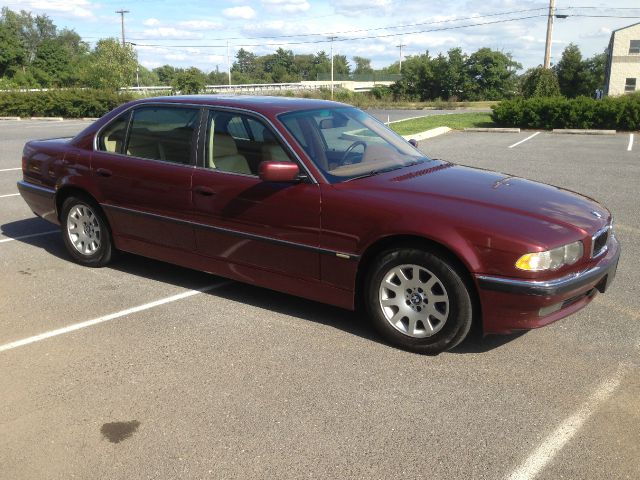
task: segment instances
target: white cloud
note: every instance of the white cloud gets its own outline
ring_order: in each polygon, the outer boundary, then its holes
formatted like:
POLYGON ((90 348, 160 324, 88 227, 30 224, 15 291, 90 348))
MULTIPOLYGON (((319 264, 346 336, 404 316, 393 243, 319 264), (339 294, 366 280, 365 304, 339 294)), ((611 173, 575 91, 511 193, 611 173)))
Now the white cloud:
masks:
POLYGON ((94 17, 93 10, 93 5, 87 0, 50 0, 46 1, 40 0, 31 0, 29 1, 15 2, 20 5, 23 5, 25 9, 30 10, 28 9, 42 10, 49 13, 53 12, 65 14, 75 17, 86 18, 90 18, 94 17))
POLYGON ((223 25, 221 23, 203 20, 192 20, 188 21, 182 21, 178 23, 179 26, 193 30, 215 30, 222 29, 223 25))
POLYGON ((186 58, 188 58, 186 54, 176 53, 165 54, 164 57, 165 59, 175 61, 183 61, 188 59, 186 58))
POLYGON ((248 20, 254 18, 256 15, 256 11, 249 6, 240 6, 223 9, 222 13, 226 18, 235 19, 243 19, 248 20))
POLYGON ((149 18, 143 22, 143 25, 147 26, 151 26, 151 27, 155 26, 160 25, 161 22, 158 19, 154 18, 149 18))
POLYGON ((307 0, 262 0, 262 4, 269 13, 297 13, 304 12, 309 10, 311 6, 307 0))
POLYGON ((188 30, 179 29, 172 27, 157 27, 159 28, 147 29, 143 30, 143 38, 155 38, 190 39, 198 39, 202 38, 202 35, 192 32, 188 30))

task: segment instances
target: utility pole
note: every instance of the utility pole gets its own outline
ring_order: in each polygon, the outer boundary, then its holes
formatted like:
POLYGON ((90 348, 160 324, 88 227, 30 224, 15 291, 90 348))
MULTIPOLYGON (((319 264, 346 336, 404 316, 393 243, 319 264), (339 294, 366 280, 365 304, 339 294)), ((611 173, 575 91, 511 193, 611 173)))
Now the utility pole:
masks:
POLYGON ((333 101, 334 95, 334 68, 333 47, 333 41, 337 39, 339 37, 333 36, 329 36, 328 39, 330 40, 331 44, 330 50, 331 64, 331 87, 330 85, 331 93, 331 98, 333 101))
POLYGON ((124 16, 126 13, 130 13, 130 11, 126 10, 119 10, 114 13, 116 13, 121 15, 121 28, 122 46, 124 49, 125 45, 125 31, 124 16))
POLYGON ((228 74, 228 84, 230 85, 232 84, 231 75, 231 69, 230 56, 229 43, 228 39, 226 43, 227 49, 227 54, 228 74))
POLYGON ((399 71, 401 74, 402 62, 402 50, 406 45, 401 42, 400 44, 395 47, 399 48, 399 71))
POLYGON ((547 30, 545 50, 544 65, 545 70, 550 68, 550 59, 552 42, 552 38, 553 26, 555 14, 555 0, 550 0, 549 6, 548 17, 547 30))

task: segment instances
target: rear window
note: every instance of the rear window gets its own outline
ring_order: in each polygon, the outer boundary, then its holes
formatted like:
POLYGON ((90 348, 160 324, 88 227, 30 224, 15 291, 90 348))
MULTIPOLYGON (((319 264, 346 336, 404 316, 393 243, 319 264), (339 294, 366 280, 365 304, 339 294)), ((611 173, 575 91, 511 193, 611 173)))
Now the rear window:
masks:
POLYGON ((195 108, 163 107, 143 107, 134 111, 125 152, 127 155, 144 158, 184 164, 191 164, 191 156, 194 133, 199 117, 199 109, 195 108))

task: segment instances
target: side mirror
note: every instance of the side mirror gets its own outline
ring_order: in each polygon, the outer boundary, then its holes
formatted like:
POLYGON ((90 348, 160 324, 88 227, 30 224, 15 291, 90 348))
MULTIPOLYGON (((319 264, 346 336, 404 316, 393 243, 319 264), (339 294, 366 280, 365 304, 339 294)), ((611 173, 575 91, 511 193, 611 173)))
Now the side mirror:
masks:
POLYGON ((262 161, 259 166, 259 178, 265 182, 297 182, 300 171, 298 165, 293 162, 262 161))
POLYGON ((411 139, 407 142, 410 143, 413 147, 417 148, 418 146, 418 141, 414 139, 411 139))

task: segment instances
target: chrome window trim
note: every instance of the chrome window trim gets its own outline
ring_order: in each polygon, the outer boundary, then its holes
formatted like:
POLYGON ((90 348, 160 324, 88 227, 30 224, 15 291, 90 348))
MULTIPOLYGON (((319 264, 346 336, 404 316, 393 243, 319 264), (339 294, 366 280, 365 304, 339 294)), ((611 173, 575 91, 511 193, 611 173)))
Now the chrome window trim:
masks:
MULTIPOLYGON (((214 110, 231 112, 235 113, 246 114, 250 117, 252 116, 257 117, 264 121, 272 130, 280 141, 286 145, 288 151, 293 157, 312 181, 312 183, 318 184, 319 183, 310 171, 304 161, 299 156, 288 141, 283 137, 281 133, 275 125, 269 118, 258 112, 251 110, 235 107, 210 105, 203 105, 204 110, 214 110)), ((227 173, 251 177, 252 178, 259 178, 259 175, 247 174, 243 174, 235 172, 228 172, 216 169, 211 169, 207 167, 196 165, 197 168, 201 168, 210 171, 216 171, 222 173, 227 173)), ((204 152, 200 152, 203 157, 204 159, 204 152)))
MULTIPOLYGON (((265 121, 273 130, 277 136, 287 147, 290 152, 309 177, 313 183, 318 184, 319 182, 311 172, 292 146, 282 135, 280 131, 270 119, 261 113, 256 111, 238 107, 224 106, 207 103, 196 104, 192 103, 174 102, 168 101, 164 102, 152 101, 147 102, 143 101, 132 105, 122 111, 114 118, 110 120, 98 129, 93 138, 93 152, 99 152, 107 154, 119 155, 125 158, 142 158, 127 155, 103 151, 99 149, 97 141, 103 130, 117 118, 133 109, 143 106, 162 106, 195 107, 201 110, 211 109, 215 109, 248 114, 255 116, 265 121)), ((208 171, 215 171, 204 167, 199 167, 197 164, 198 159, 196 155, 196 165, 187 165, 159 160, 149 159, 144 160, 159 161, 174 165, 180 165, 197 168, 204 168, 208 171)), ((199 130, 197 136, 197 141, 199 141, 201 132, 199 130)), ((257 176, 248 175, 253 178, 258 178, 257 176)), ((232 173, 230 172, 220 172, 223 173, 232 173)))

